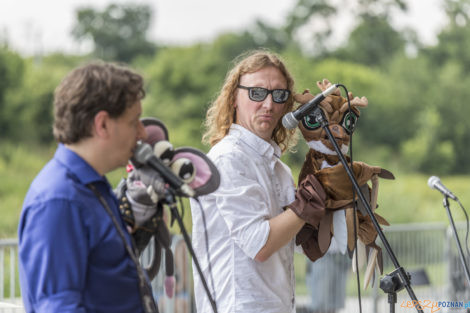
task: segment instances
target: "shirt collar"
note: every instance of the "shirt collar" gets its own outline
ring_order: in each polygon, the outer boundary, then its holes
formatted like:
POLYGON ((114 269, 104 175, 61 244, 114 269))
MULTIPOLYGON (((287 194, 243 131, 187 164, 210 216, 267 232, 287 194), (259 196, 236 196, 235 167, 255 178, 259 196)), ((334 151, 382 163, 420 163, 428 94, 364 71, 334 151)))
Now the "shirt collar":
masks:
POLYGON ((59 143, 58 147, 55 153, 54 158, 70 171, 73 174, 77 177, 79 181, 85 185, 95 182, 99 181, 103 181, 107 182, 104 176, 102 176, 90 165, 81 157, 73 151, 68 148, 63 144, 59 143))
POLYGON ((250 131, 242 126, 233 122, 228 133, 231 135, 236 135, 242 141, 252 148, 255 152, 262 156, 269 157, 273 156, 279 159, 281 155, 281 150, 279 146, 272 140, 268 142, 250 131))

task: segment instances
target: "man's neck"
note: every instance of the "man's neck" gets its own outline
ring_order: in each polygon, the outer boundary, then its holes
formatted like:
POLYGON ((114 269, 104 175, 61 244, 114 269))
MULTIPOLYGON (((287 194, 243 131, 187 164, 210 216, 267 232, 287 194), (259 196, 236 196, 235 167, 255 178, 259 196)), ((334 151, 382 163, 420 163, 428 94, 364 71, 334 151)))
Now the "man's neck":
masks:
POLYGON ((84 139, 77 143, 69 144, 65 144, 66 147, 74 152, 82 158, 102 176, 109 171, 106 164, 103 163, 102 153, 101 153, 99 148, 95 142, 90 138, 88 139, 84 139))

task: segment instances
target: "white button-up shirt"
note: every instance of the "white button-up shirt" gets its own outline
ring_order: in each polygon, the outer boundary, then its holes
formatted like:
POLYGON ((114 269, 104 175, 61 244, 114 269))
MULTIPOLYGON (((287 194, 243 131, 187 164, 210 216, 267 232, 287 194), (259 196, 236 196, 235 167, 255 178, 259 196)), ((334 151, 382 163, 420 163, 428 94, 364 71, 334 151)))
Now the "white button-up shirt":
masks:
MULTIPOLYGON (((263 312, 278 313, 295 312, 295 280, 293 262, 294 240, 276 252, 266 262, 257 262, 254 258, 266 242, 270 231, 269 220, 283 212, 283 207, 295 199, 295 188, 290 169, 280 159, 280 148, 273 142, 269 143, 237 124, 232 124, 228 135, 213 147, 208 154, 220 172, 221 178, 220 186, 214 193, 200 197, 201 208, 196 201, 191 200, 192 222, 193 220, 192 244, 205 278, 216 301, 218 312, 231 312, 255 313, 263 312), (208 244, 206 246, 205 229, 202 213, 204 213, 207 228, 208 244), (213 274, 209 275, 209 257, 213 274)), ((196 306, 199 313, 211 313, 212 309, 195 266, 193 267, 196 306)))

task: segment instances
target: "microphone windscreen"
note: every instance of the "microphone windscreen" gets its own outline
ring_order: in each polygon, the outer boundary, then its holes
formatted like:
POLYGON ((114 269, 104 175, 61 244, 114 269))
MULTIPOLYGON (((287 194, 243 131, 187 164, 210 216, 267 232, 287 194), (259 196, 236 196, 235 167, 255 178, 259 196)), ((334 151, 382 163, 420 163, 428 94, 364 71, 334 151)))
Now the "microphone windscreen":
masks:
POLYGON ((219 187, 220 183, 220 176, 219 172, 211 160, 201 151, 195 148, 189 147, 183 147, 175 150, 175 154, 172 161, 173 163, 176 160, 183 158, 189 159, 193 165, 195 169, 195 175, 193 180, 188 184, 195 192, 196 196, 205 195, 210 193, 214 191, 219 187))
POLYGON ((435 184, 439 182, 441 180, 436 176, 431 176, 428 180, 428 186, 433 189, 434 189, 435 184))

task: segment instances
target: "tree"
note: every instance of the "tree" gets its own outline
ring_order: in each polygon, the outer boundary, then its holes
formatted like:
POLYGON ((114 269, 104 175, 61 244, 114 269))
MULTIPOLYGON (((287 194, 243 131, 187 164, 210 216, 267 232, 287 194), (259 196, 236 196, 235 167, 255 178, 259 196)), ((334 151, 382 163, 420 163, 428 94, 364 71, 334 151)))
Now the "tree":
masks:
POLYGON ((444 5, 449 22, 449 24, 438 35, 439 44, 433 47, 423 48, 420 52, 427 56, 428 56, 436 66, 444 66, 446 62, 457 62, 461 64, 466 71, 470 71, 470 55, 467 53, 470 48, 470 30, 468 26, 470 19, 470 0, 445 0, 444 5))
POLYGON ((79 42, 92 39, 95 47, 94 55, 98 57, 107 60, 111 60, 120 61, 128 63, 134 59, 137 55, 150 55, 156 52, 156 46, 145 38, 150 25, 152 14, 151 6, 140 4, 120 5, 110 4, 105 10, 101 12, 91 8, 82 8, 77 11, 77 20, 72 32, 73 37, 79 42))
POLYGON ((152 61, 145 65, 147 89, 144 104, 144 114, 156 117, 162 120, 170 130, 170 141, 177 146, 188 145, 202 148, 201 139, 202 128, 201 123, 204 119, 207 108, 216 95, 222 84, 227 72, 231 67, 232 61, 243 52, 259 47, 253 37, 247 32, 236 34, 222 34, 209 44, 203 43, 182 47, 172 47, 162 48, 152 61))
POLYGON ((297 3, 288 15, 286 20, 285 31, 289 36, 291 38, 296 38, 301 49, 310 53, 320 55, 328 51, 327 39, 333 34, 333 25, 334 19, 338 13, 338 9, 325 0, 298 0, 297 3), (315 23, 311 24, 313 20, 315 23))
POLYGON ((8 95, 20 85, 23 78, 24 69, 24 65, 23 61, 19 55, 11 51, 7 48, 0 47, 0 137, 7 138, 14 130, 14 124, 18 117, 16 115, 12 106, 7 99, 8 95))
POLYGON ((364 15, 361 22, 352 32, 346 45, 331 54, 331 56, 350 61, 366 65, 375 66, 381 65, 387 63, 395 54, 403 51, 405 46, 405 41, 401 34, 390 25, 386 16, 380 16, 364 15))

